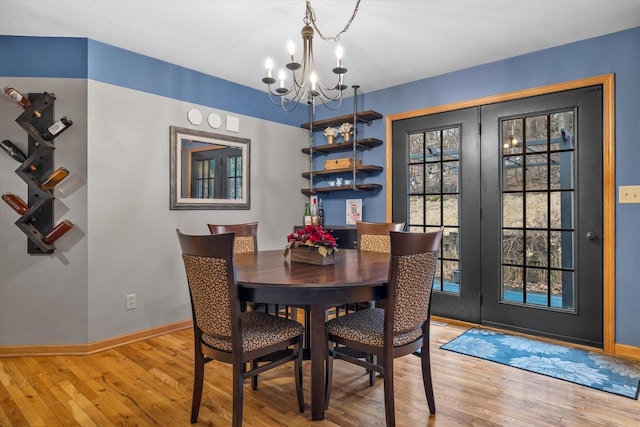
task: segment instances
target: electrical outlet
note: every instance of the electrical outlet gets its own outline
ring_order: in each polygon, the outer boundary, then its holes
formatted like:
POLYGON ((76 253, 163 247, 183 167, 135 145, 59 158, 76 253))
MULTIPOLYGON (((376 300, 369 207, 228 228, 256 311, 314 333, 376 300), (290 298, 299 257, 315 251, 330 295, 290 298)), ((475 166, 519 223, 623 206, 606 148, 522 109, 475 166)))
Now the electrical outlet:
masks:
POLYGON ((126 310, 132 310, 136 308, 136 294, 128 294, 130 295, 126 295, 126 310))
POLYGON ((619 186, 619 203, 640 203, 640 186, 619 186))

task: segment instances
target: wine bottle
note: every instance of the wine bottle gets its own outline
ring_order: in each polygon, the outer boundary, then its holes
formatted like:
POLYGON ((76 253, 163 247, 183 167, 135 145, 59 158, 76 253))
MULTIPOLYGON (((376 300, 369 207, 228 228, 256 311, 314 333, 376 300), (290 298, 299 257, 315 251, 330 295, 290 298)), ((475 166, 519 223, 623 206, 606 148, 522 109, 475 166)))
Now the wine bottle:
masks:
POLYGON ((51 190, 60 182, 69 175, 69 171, 63 167, 59 167, 47 177, 40 187, 43 190, 51 190))
POLYGON ((25 214, 29 209, 28 205, 18 196, 12 193, 4 193, 1 197, 3 201, 4 201, 15 211, 21 216, 25 214))
POLYGON ((48 128, 42 135, 43 139, 47 140, 51 140, 58 136, 67 129, 73 124, 72 120, 66 116, 64 116, 50 126, 48 128))
MULTIPOLYGON (((12 99, 25 110, 31 106, 31 101, 25 96, 17 90, 15 88, 7 86, 3 90, 4 93, 12 99)), ((37 111, 34 111, 34 115, 37 117, 41 117, 41 113, 37 111)))
MULTIPOLYGON (((0 146, 13 158, 18 162, 23 163, 27 159, 26 155, 14 144, 9 140, 4 140, 0 142, 0 146)), ((29 169, 34 172, 37 168, 33 165, 29 165, 29 169)))
POLYGON ((320 226, 324 226, 324 211, 323 206, 322 199, 318 199, 318 221, 320 226))
POLYGON ((313 203, 311 206, 311 224, 316 226, 320 225, 319 222, 317 199, 315 198, 313 199, 313 203))
POLYGON ((309 201, 306 201, 305 204, 304 222, 304 226, 311 225, 311 213, 309 201))
POLYGON ((63 235, 73 227, 73 224, 68 220, 64 220, 64 221, 55 226, 43 239, 43 242, 47 244, 51 244, 63 235))

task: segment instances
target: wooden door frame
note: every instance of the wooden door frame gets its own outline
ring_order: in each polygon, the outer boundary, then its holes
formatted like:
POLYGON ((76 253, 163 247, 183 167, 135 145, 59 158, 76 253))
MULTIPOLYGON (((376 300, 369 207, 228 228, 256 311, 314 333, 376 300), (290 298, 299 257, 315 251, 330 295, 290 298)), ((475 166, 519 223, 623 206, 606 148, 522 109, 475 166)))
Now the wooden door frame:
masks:
POLYGON ((394 121, 496 103, 514 100, 596 85, 602 85, 603 89, 603 338, 604 352, 608 354, 615 354, 615 212, 615 143, 614 98, 614 73, 602 75, 532 88, 528 89, 446 104, 405 112, 387 115, 386 120, 386 221, 391 223, 392 213, 392 172, 392 129, 394 121))

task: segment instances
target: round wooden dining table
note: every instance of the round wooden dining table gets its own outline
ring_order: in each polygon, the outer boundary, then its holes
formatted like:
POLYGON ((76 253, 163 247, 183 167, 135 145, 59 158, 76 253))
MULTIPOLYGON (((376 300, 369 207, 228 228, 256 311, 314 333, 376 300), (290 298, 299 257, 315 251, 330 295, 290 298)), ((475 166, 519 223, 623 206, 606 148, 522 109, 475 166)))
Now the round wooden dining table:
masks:
POLYGON ((324 326, 327 308, 350 303, 386 299, 386 285, 388 278, 390 255, 382 253, 363 252, 352 249, 342 249, 335 256, 334 264, 326 265, 316 265, 290 261, 284 257, 282 250, 258 251, 253 253, 237 254, 233 257, 241 300, 263 303, 309 307, 311 326, 306 328, 309 334, 311 370, 311 410, 312 420, 324 420, 325 370, 325 360, 328 346, 324 326))

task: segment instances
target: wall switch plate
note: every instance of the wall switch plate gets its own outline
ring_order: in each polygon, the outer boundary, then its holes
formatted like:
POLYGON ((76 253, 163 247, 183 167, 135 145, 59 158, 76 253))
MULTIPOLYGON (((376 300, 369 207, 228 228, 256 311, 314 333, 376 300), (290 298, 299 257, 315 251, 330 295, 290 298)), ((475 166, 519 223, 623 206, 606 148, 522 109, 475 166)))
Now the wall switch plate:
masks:
POLYGON ((640 203, 640 185, 635 186, 619 186, 619 203, 640 203))
POLYGON ((132 310, 136 308, 136 294, 128 294, 130 295, 126 295, 126 310, 132 310))

